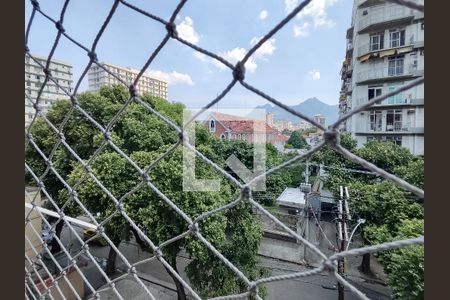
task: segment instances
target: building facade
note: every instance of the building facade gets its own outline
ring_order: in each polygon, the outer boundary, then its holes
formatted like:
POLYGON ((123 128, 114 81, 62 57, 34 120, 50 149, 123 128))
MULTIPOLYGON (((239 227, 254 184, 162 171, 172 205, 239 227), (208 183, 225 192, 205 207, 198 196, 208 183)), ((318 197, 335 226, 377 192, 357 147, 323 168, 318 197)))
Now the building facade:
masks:
MULTIPOLYGON (((135 79, 140 72, 140 70, 122 67, 103 62, 100 64, 111 73, 109 73, 95 64, 91 66, 88 72, 88 87, 89 91, 99 91, 102 86, 106 85, 121 84, 118 78, 114 77, 113 74, 130 85, 135 79)), ((140 78, 136 86, 138 93, 148 93, 151 95, 168 100, 168 87, 167 82, 149 76, 144 73, 140 78)))
MULTIPOLYGON (((68 93, 72 93, 73 80, 72 65, 63 61, 52 59, 49 67, 51 72, 51 76, 56 80, 57 84, 51 80, 48 80, 40 97, 39 104, 42 110, 45 114, 54 102, 64 99, 69 99, 69 96, 61 89, 64 88, 68 93)), ((25 125, 28 125, 33 119, 35 112, 32 104, 36 101, 37 95, 43 84, 45 76, 43 69, 36 61, 25 55, 25 125)), ((48 58, 34 55, 33 56, 41 65, 45 66, 48 58)))
POLYGON ((241 117, 237 116, 213 112, 208 117, 204 122, 208 127, 210 132, 222 139, 231 140, 240 140, 245 141, 248 143, 258 143, 262 142, 269 143, 275 146, 279 151, 283 151, 284 146, 288 139, 285 135, 280 134, 276 129, 268 125, 266 121, 241 117))
MULTIPOLYGON (((355 0, 353 6, 351 27, 347 31, 346 39, 347 43, 346 54, 341 71, 342 83, 339 106, 341 115, 366 103, 375 97, 385 94, 398 88, 423 75, 424 71, 424 14, 415 10, 396 4, 375 0, 355 0)), ((357 141, 359 148, 371 139, 388 140, 407 148, 414 154, 423 154, 424 148, 424 87, 421 85, 389 98, 371 107, 367 110, 354 115, 341 126, 339 130, 350 132, 357 141)), ((423 4, 424 0, 415 0, 415 2, 423 4)))

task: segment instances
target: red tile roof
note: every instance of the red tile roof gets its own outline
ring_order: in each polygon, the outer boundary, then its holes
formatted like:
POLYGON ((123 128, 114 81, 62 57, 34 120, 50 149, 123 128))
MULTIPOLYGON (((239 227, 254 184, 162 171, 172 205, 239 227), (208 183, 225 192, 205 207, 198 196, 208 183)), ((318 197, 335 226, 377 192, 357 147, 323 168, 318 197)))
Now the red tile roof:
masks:
POLYGON ((267 124, 265 121, 237 116, 219 113, 214 112, 210 114, 213 118, 221 123, 233 132, 240 133, 252 133, 256 132, 275 133, 278 131, 267 124))

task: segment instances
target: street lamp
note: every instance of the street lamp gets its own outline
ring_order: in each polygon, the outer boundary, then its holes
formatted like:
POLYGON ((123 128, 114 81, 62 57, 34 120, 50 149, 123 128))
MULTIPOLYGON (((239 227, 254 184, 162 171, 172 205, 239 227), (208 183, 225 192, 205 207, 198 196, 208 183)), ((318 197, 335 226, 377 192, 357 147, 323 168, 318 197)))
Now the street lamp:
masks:
POLYGON ((356 230, 360 225, 365 223, 367 221, 364 219, 360 218, 359 220, 358 218, 358 222, 357 224, 354 228, 353 231, 352 231, 347 244, 345 250, 348 250, 350 243, 354 234, 356 230))

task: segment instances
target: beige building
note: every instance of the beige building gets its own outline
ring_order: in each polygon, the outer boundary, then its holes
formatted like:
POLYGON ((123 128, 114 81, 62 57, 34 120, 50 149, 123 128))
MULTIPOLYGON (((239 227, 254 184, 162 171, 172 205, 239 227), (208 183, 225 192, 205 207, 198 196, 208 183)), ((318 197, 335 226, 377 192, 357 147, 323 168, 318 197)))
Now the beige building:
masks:
MULTIPOLYGON (((69 98, 62 88, 64 88, 68 93, 72 93, 73 80, 72 65, 63 61, 52 59, 50 66, 51 75, 55 79, 59 86, 51 80, 48 80, 41 95, 39 102, 43 112, 46 113, 53 103, 62 99, 69 99, 69 98)), ((25 55, 25 93, 29 97, 25 96, 25 125, 29 124, 33 118, 35 111, 32 104, 29 99, 31 97, 31 101, 35 102, 38 93, 41 88, 45 78, 45 75, 41 66, 36 61, 25 55)), ((45 66, 47 59, 46 57, 31 55, 41 64, 45 66)))
MULTIPOLYGON (((167 82, 151 77, 145 73, 141 77, 136 87, 139 94, 148 93, 153 96, 159 97, 164 99, 168 99, 168 89, 167 82)), ((96 65, 92 65, 88 72, 88 87, 89 91, 98 91, 103 85, 121 84, 121 82, 115 77, 103 69, 96 65)), ((103 62, 100 64, 113 74, 129 84, 132 84, 140 71, 135 69, 122 67, 103 62)))

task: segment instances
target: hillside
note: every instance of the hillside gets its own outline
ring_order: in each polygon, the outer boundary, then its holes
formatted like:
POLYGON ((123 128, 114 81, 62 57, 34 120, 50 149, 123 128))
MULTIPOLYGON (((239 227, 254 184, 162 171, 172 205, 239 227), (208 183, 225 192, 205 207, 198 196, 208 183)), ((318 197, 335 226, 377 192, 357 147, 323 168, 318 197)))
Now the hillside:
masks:
MULTIPOLYGON (((311 117, 316 114, 320 114, 326 117, 326 124, 327 126, 331 124, 337 120, 339 112, 338 104, 334 105, 329 105, 314 97, 306 100, 296 105, 290 106, 297 111, 301 112, 306 115, 311 117)), ((259 109, 264 109, 268 112, 271 112, 275 114, 274 118, 276 122, 277 121, 285 120, 286 121, 291 121, 294 123, 298 123, 300 122, 299 118, 293 115, 281 108, 270 104, 267 104, 255 107, 259 109)))

